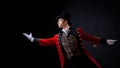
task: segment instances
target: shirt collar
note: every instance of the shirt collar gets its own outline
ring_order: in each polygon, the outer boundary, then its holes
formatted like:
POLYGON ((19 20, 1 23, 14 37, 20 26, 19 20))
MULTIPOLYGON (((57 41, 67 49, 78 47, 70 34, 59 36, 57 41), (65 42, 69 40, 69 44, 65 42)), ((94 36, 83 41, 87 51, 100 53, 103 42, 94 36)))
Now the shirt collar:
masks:
POLYGON ((63 32, 67 35, 70 27, 66 29, 62 29, 63 32))

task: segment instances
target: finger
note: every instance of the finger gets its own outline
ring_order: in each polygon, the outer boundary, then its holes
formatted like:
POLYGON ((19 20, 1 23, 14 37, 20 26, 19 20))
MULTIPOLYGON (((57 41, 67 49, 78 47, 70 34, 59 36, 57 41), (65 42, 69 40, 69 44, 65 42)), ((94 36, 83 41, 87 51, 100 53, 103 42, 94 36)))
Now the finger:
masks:
POLYGON ((110 42, 115 42, 119 40, 117 40, 107 40, 110 42))
POLYGON ((24 33, 22 34, 26 36, 28 34, 24 33))
POLYGON ((114 40, 114 42, 118 41, 119 40, 114 40))
POLYGON ((32 36, 32 33, 30 33, 30 36, 32 36))
POLYGON ((30 36, 28 34, 24 33, 22 34, 27 37, 28 36, 30 36))
POLYGON ((26 35, 26 33, 23 33, 23 35, 26 35))

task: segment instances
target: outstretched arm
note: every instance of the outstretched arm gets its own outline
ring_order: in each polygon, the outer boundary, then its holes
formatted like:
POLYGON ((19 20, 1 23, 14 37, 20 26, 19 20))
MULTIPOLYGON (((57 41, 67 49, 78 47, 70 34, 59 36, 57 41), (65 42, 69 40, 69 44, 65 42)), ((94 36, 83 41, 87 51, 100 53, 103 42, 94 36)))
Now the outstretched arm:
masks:
POLYGON ((107 45, 105 44, 110 45, 114 45, 117 40, 111 39, 106 39, 95 36, 88 34, 84 32, 83 31, 84 37, 84 39, 88 41, 89 42, 96 44, 92 46, 97 47, 104 45, 107 45))
POLYGON ((88 42, 95 44, 95 45, 92 46, 97 47, 98 47, 102 45, 109 44, 107 45, 112 45, 118 40, 110 39, 106 39, 95 36, 89 34, 80 29, 79 32, 81 33, 82 39, 88 42))
POLYGON ((55 45, 55 41, 53 36, 53 38, 42 39, 34 38, 32 35, 32 33, 29 34, 23 33, 24 36, 32 42, 37 42, 41 45, 46 46, 50 46, 55 45))

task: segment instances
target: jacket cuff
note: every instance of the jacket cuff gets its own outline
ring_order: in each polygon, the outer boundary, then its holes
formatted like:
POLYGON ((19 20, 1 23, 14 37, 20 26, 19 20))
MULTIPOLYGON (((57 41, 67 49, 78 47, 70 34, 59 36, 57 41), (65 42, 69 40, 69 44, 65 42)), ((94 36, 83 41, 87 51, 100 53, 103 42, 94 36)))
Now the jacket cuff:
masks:
POLYGON ((103 46, 108 43, 106 42, 107 40, 103 38, 100 39, 100 44, 102 44, 103 46))
POLYGON ((38 38, 34 38, 33 42, 36 43, 38 43, 38 38))

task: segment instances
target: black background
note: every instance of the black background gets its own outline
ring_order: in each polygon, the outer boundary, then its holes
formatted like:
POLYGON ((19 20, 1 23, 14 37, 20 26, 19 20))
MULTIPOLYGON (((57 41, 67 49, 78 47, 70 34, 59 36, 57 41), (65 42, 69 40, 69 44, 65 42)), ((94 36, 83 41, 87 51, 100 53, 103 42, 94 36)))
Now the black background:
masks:
MULTIPOLYGON (((59 30, 56 23, 55 17, 61 13, 63 11, 68 11, 71 15, 72 19, 71 20, 74 26, 78 27, 82 27, 85 31, 92 35, 93 35, 109 39, 118 39, 119 41, 120 36, 119 17, 120 13, 119 12, 119 2, 116 0, 109 1, 105 0, 104 1, 100 0, 93 0, 89 1, 85 0, 62 0, 50 1, 44 0, 45 1, 40 0, 42 1, 20 1, 6 2, 10 4, 6 6, 7 8, 6 12, 8 20, 9 21, 7 25, 10 27, 7 27, 7 37, 9 33, 9 37, 11 38, 7 38, 7 41, 9 41, 13 43, 7 47, 8 49, 6 50, 7 54, 5 64, 14 67, 32 67, 37 68, 35 67, 44 68, 60 68, 60 65, 56 47, 53 46, 49 47, 39 46, 38 44, 32 43, 21 34, 23 33, 28 33, 32 32, 33 36, 39 38, 48 38, 54 36, 59 30)), ((120 66, 120 53, 119 55, 120 49, 120 44, 116 44, 112 46, 105 46, 98 48, 94 48, 91 46, 93 45, 86 42, 85 43, 88 50, 96 59, 102 66, 104 68, 119 68, 120 66)), ((9 44, 10 43, 6 42, 6 37, 4 42, 9 44)))

